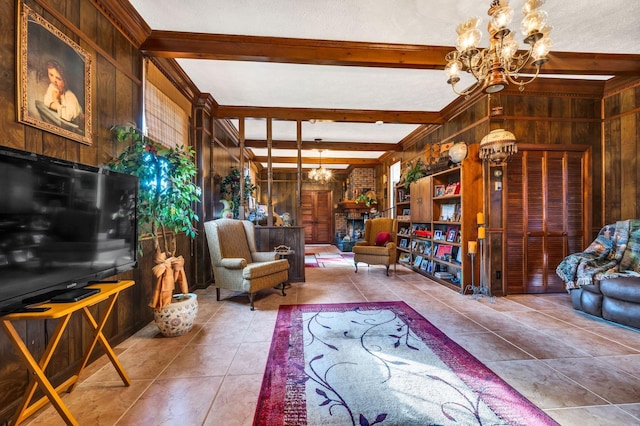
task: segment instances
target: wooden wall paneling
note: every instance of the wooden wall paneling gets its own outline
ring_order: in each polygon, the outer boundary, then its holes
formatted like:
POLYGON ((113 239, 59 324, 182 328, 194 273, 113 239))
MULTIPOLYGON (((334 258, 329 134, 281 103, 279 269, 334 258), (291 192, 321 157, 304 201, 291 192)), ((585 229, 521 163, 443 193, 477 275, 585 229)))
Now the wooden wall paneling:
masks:
POLYGON ((605 180, 604 197, 605 223, 613 223, 622 218, 621 203, 621 185, 622 181, 621 172, 621 155, 622 149, 620 135, 620 119, 616 118, 605 123, 609 128, 609 134, 610 138, 605 145, 605 167, 607 171, 607 175, 605 180))
POLYGON ((198 167, 198 174, 196 178, 196 182, 202 190, 202 202, 198 204, 198 213, 200 220, 197 225, 198 235, 195 240, 195 287, 200 288, 205 288, 214 280, 210 264, 208 246, 204 231, 204 222, 214 219, 213 214, 214 208, 212 195, 215 190, 215 182, 213 176, 213 153, 212 122, 208 108, 198 105, 194 110, 192 122, 194 123, 194 138, 193 143, 196 154, 196 163, 198 167))
MULTIPOLYGON (((621 155, 620 168, 625 171, 621 175, 621 185, 620 190, 621 194, 621 219, 628 219, 640 217, 638 209, 638 149, 637 128, 638 122, 635 114, 625 114, 620 117, 620 129, 621 155)), ((635 91, 628 90, 623 92, 619 95, 620 99, 621 111, 627 111, 632 110, 635 106, 635 91)))
POLYGON ((0 15, 0 48, 0 67, 3 77, 0 81, 0 98, 6 101, 0 102, 0 121, 2 125, 3 140, 1 144, 15 148, 24 149, 24 126, 18 123, 16 119, 15 99, 16 97, 16 80, 15 76, 16 62, 16 50, 15 41, 17 37, 15 25, 16 15, 16 6, 17 2, 14 0, 0 0, 0 10, 4 11, 0 15))
POLYGON ((572 105, 573 103, 573 99, 564 97, 562 98, 553 97, 548 99, 549 107, 547 113, 547 117, 552 117, 555 119, 549 122, 549 143, 558 144, 564 144, 573 143, 573 136, 572 125, 566 121, 562 120, 555 120, 556 117, 571 118, 572 114, 575 110, 572 105))
POLYGON ((585 188, 583 182, 583 173, 588 165, 583 163, 583 159, 580 153, 570 152, 566 156, 566 188, 564 188, 566 208, 567 234, 567 245, 566 249, 568 253, 574 253, 583 251, 592 240, 589 234, 585 231, 589 229, 591 225, 583 224, 584 211, 589 207, 585 204, 585 192, 590 192, 590 188, 585 188), (581 230, 580 225, 584 225, 581 230))

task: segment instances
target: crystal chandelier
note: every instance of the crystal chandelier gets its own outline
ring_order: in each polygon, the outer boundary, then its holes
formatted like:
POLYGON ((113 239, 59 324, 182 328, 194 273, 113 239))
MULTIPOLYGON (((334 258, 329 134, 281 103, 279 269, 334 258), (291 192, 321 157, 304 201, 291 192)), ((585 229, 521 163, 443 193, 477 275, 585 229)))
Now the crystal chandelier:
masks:
POLYGON ((488 13, 491 19, 488 25, 490 44, 488 48, 482 49, 477 47, 482 34, 477 27, 480 20, 478 17, 471 18, 457 26, 457 38, 456 49, 445 56, 447 63, 445 70, 448 77, 447 83, 451 84, 453 91, 459 95, 467 95, 479 88, 486 93, 497 93, 504 89, 511 83, 519 86, 520 91, 538 76, 541 66, 548 61, 547 56, 552 45, 549 35, 551 28, 546 24, 547 13, 539 9, 545 0, 526 0, 522 10, 524 17, 521 25, 525 43, 529 46, 527 51, 518 51, 519 46, 514 37, 514 33, 507 27, 511 22, 514 13, 508 4, 508 0, 492 0, 488 13), (464 71, 472 74, 476 81, 468 90, 458 91, 455 86, 460 80, 459 74, 464 71), (527 80, 517 74, 531 61, 530 65, 535 67, 535 75, 527 80))
POLYGON ((322 150, 319 150, 319 167, 310 171, 308 175, 309 179, 318 183, 323 184, 331 180, 332 176, 332 172, 322 166, 322 150))

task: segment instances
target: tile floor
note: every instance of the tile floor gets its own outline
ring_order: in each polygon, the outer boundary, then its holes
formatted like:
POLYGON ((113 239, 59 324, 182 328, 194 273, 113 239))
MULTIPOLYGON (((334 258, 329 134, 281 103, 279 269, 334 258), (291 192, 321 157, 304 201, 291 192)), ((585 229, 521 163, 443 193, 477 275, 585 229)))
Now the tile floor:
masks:
MULTIPOLYGON (((199 290, 199 311, 197 323, 189 334, 174 338, 159 337, 155 324, 150 324, 115 349, 133 384, 125 388, 104 356, 88 367, 75 391, 64 396, 64 401, 81 425, 251 425, 279 304, 322 303, 403 300, 477 357, 518 390, 563 425, 640 425, 640 332, 588 317, 572 310, 568 294, 511 296, 490 301, 487 297, 477 300, 454 292, 400 266, 387 278, 382 266, 360 267, 357 275, 349 265, 306 269, 306 283, 294 283, 283 298, 277 290, 258 293, 255 312, 249 310, 247 296, 222 291, 223 301, 215 302, 215 289, 199 290)), ((64 424, 52 408, 48 407, 28 420, 27 425, 52 425, 64 424)), ((335 247, 307 247, 320 252, 338 252, 335 247)))

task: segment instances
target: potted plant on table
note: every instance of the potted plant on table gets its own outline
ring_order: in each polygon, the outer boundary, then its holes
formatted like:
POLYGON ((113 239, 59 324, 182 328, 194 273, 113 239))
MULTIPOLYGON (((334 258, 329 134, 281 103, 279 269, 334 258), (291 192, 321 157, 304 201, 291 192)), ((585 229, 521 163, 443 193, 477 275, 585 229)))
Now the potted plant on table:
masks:
MULTIPOLYGON (((239 219, 240 193, 240 170, 236 167, 232 167, 232 168, 228 175, 223 178, 220 185, 220 190, 222 198, 220 202, 225 206, 222 212, 222 218, 232 218, 239 219)), ((249 176, 245 176, 244 183, 244 200, 248 200, 257 187, 251 183, 249 176)))
POLYGON ((193 181, 197 168, 193 159, 195 152, 189 147, 167 148, 146 136, 133 124, 113 126, 110 131, 115 142, 128 144, 121 154, 106 163, 112 170, 134 175, 139 178, 139 187, 137 211, 139 236, 148 236, 152 238, 155 251, 153 273, 155 281, 153 295, 149 305, 154 309, 154 317, 162 333, 167 336, 181 335, 189 331, 197 313, 197 296, 188 291, 183 257, 176 255, 176 233, 184 232, 190 238, 197 236, 194 223, 200 220, 194 209, 194 203, 200 201, 201 190, 193 181), (176 283, 180 289, 180 294, 173 295, 176 283), (164 248, 161 249, 159 239, 161 233, 164 248))

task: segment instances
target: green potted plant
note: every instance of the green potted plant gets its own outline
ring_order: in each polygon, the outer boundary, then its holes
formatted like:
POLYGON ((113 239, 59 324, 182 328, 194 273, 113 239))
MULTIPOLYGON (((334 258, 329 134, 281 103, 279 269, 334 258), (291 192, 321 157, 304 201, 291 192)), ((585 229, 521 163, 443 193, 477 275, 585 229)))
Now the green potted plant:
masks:
POLYGON ((136 175, 139 179, 139 187, 137 213, 138 217, 138 228, 140 239, 145 236, 151 236, 155 248, 153 273, 156 280, 152 300, 149 305, 154 309, 154 316, 165 324, 158 324, 164 335, 178 335, 188 331, 193 322, 184 318, 178 322, 167 319, 164 312, 170 303, 176 312, 175 302, 195 302, 195 307, 185 307, 195 316, 197 309, 196 295, 189 293, 184 272, 184 259, 180 256, 176 256, 176 245, 175 234, 183 232, 192 239, 196 236, 195 224, 199 219, 193 205, 200 200, 201 190, 194 182, 197 169, 194 160, 193 148, 180 146, 168 148, 147 137, 133 124, 112 126, 111 131, 113 140, 120 144, 127 144, 121 153, 106 164, 111 170, 136 175), (179 284, 182 295, 173 295, 173 286, 167 284, 167 280, 179 284), (164 249, 160 250, 159 237, 162 233, 164 249))
MULTIPOLYGON (((240 194, 240 170, 236 167, 232 167, 232 168, 228 175, 223 178, 221 182, 220 189, 222 198, 221 201, 224 205, 222 217, 226 217, 239 218, 240 194)), ((252 195, 256 188, 256 186, 252 184, 248 176, 245 176, 244 183, 244 199, 246 200, 252 195)))
POLYGON ((364 202, 367 207, 371 207, 372 204, 377 204, 377 199, 368 192, 368 193, 364 194, 360 194, 355 200, 357 202, 364 202))
POLYGON ((421 178, 426 176, 427 172, 426 166, 421 159, 417 159, 413 162, 408 162, 405 168, 402 178, 404 182, 404 186, 407 190, 411 183, 416 181, 421 178))

